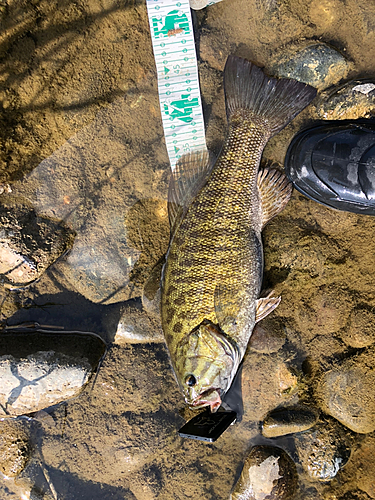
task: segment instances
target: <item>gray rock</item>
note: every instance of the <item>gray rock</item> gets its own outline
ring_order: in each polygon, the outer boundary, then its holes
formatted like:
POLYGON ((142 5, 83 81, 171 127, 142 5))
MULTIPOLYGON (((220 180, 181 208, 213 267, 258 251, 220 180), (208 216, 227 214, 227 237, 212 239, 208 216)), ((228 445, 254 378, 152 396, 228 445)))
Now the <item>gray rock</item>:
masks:
POLYGON ((356 80, 345 84, 336 88, 329 89, 322 93, 315 104, 315 116, 317 119, 332 120, 353 120, 361 118, 372 118, 375 114, 375 81, 371 80, 356 80))
POLYGON ((122 309, 122 314, 118 323, 114 341, 116 344, 154 342, 164 342, 164 338, 159 315, 158 321, 148 315, 146 311, 143 309, 141 304, 132 301, 122 309))
POLYGON ((296 467, 294 463, 287 453, 280 448, 267 446, 254 446, 245 461, 241 475, 230 498, 232 500, 287 500, 293 498, 297 485, 297 476, 296 467))
POLYGON ((30 435, 30 422, 24 418, 20 418, 18 419, 8 419, 0 421, 0 470, 5 476, 9 478, 18 476, 25 468, 32 454, 32 447, 30 435))
POLYGON ((14 288, 26 286, 37 280, 49 266, 53 263, 68 249, 73 245, 74 237, 74 232, 66 226, 58 221, 49 218, 37 216, 33 209, 15 200, 13 204, 7 204, 0 207, 0 280, 9 288, 14 288))
POLYGON ((299 406, 282 408, 274 410, 268 414, 262 424, 262 435, 268 438, 272 438, 300 432, 308 430, 316 424, 319 416, 319 412, 317 409, 306 406, 298 405, 299 406))
POLYGON ((295 436, 295 443, 297 452, 303 468, 311 479, 324 482, 333 479, 341 468, 348 462, 351 452, 351 438, 341 425, 334 421, 329 420, 320 422, 316 427, 304 433, 295 436))
MULTIPOLYGON (((43 161, 21 182, 12 184, 13 193, 9 197, 21 195, 29 199, 38 213, 63 220, 77 233, 73 247, 67 256, 54 267, 57 277, 67 288, 75 290, 93 302, 107 304, 123 301, 140 295, 139 287, 143 284, 140 280, 162 254, 144 259, 141 254, 148 252, 149 248, 145 249, 144 220, 132 221, 133 226, 128 229, 128 215, 139 200, 154 200, 154 213, 150 226, 153 232, 154 254, 169 237, 169 229, 166 234, 155 231, 159 224, 169 224, 165 206, 158 210, 158 201, 167 199, 167 182, 169 178, 169 166, 165 148, 162 140, 163 132, 161 121, 155 119, 150 127, 150 113, 155 113, 159 106, 156 88, 145 88, 145 94, 134 93, 118 100, 99 113, 93 122, 67 141, 64 145, 43 161), (137 242, 132 233, 135 227, 141 228, 137 242), (147 138, 139 139, 139 129, 147 130, 147 138), (138 273, 135 277, 132 272, 136 263, 138 273), (137 261, 142 258, 143 264, 137 261)), ((139 215, 139 211, 135 210, 135 215, 139 215)))
POLYGON ((30 333, 24 333, 8 331, 0 334, 0 416, 7 417, 28 414, 42 409, 78 395, 82 388, 88 381, 99 362, 105 351, 105 344, 98 336, 91 334, 67 333, 49 333, 38 331, 30 333))
POLYGON ((320 406, 324 412, 332 416, 338 420, 344 425, 355 432, 362 433, 369 433, 375 431, 375 371, 373 362, 375 353, 373 349, 368 349, 360 354, 343 361, 340 366, 334 368, 323 374, 316 388, 316 396, 320 406))
POLYGON ((267 67, 269 73, 278 77, 284 77, 294 79, 311 85, 319 90, 323 90, 345 78, 351 68, 351 64, 335 49, 324 43, 312 41, 308 41, 304 44, 291 44, 277 51, 267 67))

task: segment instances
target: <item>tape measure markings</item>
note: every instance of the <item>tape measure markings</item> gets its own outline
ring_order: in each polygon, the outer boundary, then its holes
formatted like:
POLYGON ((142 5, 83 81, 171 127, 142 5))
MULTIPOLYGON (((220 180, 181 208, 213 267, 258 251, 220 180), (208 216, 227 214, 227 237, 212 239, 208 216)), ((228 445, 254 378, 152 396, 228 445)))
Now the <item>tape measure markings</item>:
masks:
POLYGON ((155 60, 157 69, 159 98, 167 150, 173 170, 180 155, 193 150, 206 148, 203 116, 200 92, 195 46, 189 2, 165 0, 146 0, 155 60))

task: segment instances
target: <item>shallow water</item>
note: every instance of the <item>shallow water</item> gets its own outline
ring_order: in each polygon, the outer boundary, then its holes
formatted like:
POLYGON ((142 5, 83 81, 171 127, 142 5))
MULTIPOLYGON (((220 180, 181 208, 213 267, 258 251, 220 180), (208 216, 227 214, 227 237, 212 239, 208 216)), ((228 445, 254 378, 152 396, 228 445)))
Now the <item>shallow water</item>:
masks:
MULTIPOLYGON (((375 498, 374 434, 350 434, 352 453, 350 460, 331 482, 309 481, 298 461, 293 438, 264 439, 260 434, 260 423, 271 409, 304 400, 312 403, 319 374, 358 354, 373 350, 351 346, 350 334, 355 311, 364 309, 372 314, 375 303, 373 266, 375 222, 372 217, 334 211, 307 199, 295 192, 286 209, 264 230, 265 262, 265 288, 274 288, 283 301, 264 326, 266 333, 261 350, 249 349, 242 372, 243 417, 213 444, 181 439, 176 432, 185 421, 184 405, 169 365, 167 350, 163 343, 127 344, 120 340, 114 344, 118 322, 123 315, 136 328, 157 333, 160 327, 157 315, 145 319, 139 311, 143 285, 169 243, 166 204, 169 170, 159 109, 155 71, 145 5, 141 2, 122 3, 109 1, 61 2, 14 0, 0 4, 1 25, 0 44, 3 86, 0 90, 3 106, 1 118, 0 181, 6 188, 0 202, 29 204, 41 215, 64 221, 77 234, 72 250, 52 265, 34 285, 19 291, 0 289, 0 321, 12 326, 26 321, 98 333, 110 347, 95 381, 77 398, 52 408, 35 421, 36 458, 17 479, 0 481, 0 497, 9 500, 33 490, 31 498, 54 498, 54 490, 59 499, 132 499, 143 500, 228 499, 249 449, 255 444, 272 443, 288 451, 297 463, 300 476, 296 499, 358 500, 375 498)), ((256 0, 226 0, 194 14, 197 48, 208 145, 217 154, 225 134, 225 114, 221 74, 228 54, 235 52, 268 69, 277 51, 288 51, 288 44, 302 44, 307 39, 322 40, 342 52, 352 64, 346 79, 370 78, 375 72, 375 3, 355 0, 280 0, 266 5, 256 0)), ((302 113, 267 145, 263 157, 282 163, 291 138, 301 128, 314 122, 313 106, 302 113)))

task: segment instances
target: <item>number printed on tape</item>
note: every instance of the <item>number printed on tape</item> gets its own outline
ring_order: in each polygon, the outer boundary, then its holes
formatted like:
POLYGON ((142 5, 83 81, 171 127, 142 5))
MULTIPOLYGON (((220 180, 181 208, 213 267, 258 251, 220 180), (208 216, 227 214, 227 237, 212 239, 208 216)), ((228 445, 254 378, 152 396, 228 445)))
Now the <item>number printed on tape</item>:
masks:
POLYGON ((155 60, 157 69, 159 98, 167 149, 171 164, 172 171, 178 159, 185 153, 195 150, 201 150, 206 148, 203 114, 202 110, 195 45, 189 1, 175 2, 168 0, 147 0, 147 6, 155 60))

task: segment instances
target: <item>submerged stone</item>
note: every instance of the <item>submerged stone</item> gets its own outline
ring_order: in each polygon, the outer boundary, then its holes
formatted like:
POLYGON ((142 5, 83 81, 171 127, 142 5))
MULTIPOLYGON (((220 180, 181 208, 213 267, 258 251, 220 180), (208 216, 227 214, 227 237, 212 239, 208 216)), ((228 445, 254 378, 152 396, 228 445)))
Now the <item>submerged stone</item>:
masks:
POLYGON ((30 436, 30 426, 28 421, 24 418, 22 419, 12 419, 0 420, 0 471, 8 478, 18 476, 26 466, 32 454, 32 446, 30 436))
POLYGON ((294 79, 305 83, 311 85, 319 90, 323 90, 336 83, 347 76, 351 66, 344 56, 332 47, 324 43, 309 41, 305 45, 293 44, 287 46, 276 52, 268 67, 268 72, 274 76, 294 79))
POLYGON ((355 432, 362 433, 369 433, 375 431, 375 371, 373 363, 374 355, 374 349, 370 349, 358 355, 343 361, 340 366, 334 368, 324 373, 319 382, 316 389, 316 396, 320 406, 324 412, 335 418, 347 427, 355 432))
POLYGON ((125 343, 136 343, 159 342, 164 342, 164 338, 160 322, 155 321, 152 317, 150 317, 140 304, 130 300, 130 303, 126 304, 122 311, 122 314, 119 320, 115 336, 114 343, 121 345, 125 343))
POLYGON ((250 349, 260 353, 265 353, 269 354, 280 350, 284 344, 286 339, 286 335, 285 331, 280 323, 277 319, 267 317, 261 322, 256 324, 249 341, 249 347, 250 349))
POLYGON ((52 264, 68 249, 72 246, 74 238, 74 232, 58 221, 48 218, 37 216, 34 210, 21 204, 0 207, 0 221, 1 225, 0 236, 0 280, 9 288, 24 287, 39 279, 45 270, 52 264))
POLYGON ((299 406, 276 409, 270 412, 265 419, 262 425, 262 435, 268 438, 272 438, 300 432, 308 430, 316 424, 319 415, 319 411, 313 408, 306 406, 299 405, 299 406))
POLYGON ((287 453, 280 448, 268 446, 254 446, 245 461, 241 475, 229 500, 287 500, 292 499, 297 487, 297 474, 296 467, 294 463, 287 453))
POLYGON ((322 93, 316 102, 315 107, 315 116, 317 119, 332 120, 354 120, 362 118, 371 118, 375 116, 375 81, 369 80, 356 80, 333 89, 329 89, 322 93))
POLYGON ((88 381, 91 375, 96 368, 105 351, 105 343, 95 334, 30 332, 24 333, 7 331, 0 334, 0 416, 7 417, 32 413, 78 395, 82 388, 88 381))
POLYGON ((350 442, 351 438, 341 425, 334 421, 322 421, 315 427, 307 432, 295 436, 295 443, 297 452, 302 465, 304 469, 311 479, 318 480, 324 482, 333 479, 341 468, 348 462, 351 452, 350 442))
POLYGON ((375 314, 367 309, 359 308, 352 311, 348 326, 341 335, 342 340, 348 345, 355 348, 359 348, 368 347, 375 343, 375 314))

